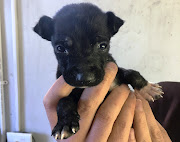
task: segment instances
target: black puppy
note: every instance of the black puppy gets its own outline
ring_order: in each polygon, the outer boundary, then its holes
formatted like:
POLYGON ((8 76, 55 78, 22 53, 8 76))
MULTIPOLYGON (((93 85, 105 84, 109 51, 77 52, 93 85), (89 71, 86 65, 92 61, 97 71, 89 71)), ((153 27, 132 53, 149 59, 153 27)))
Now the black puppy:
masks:
MULTIPOLYGON (((124 24, 123 20, 116 16, 111 12, 104 13, 97 7, 91 4, 83 3, 79 4, 74 4, 68 5, 64 7, 52 18, 45 16, 41 17, 39 21, 35 27, 34 26, 34 31, 38 34, 43 38, 51 42, 54 49, 54 52, 58 61, 57 78, 62 75, 67 83, 71 85, 76 87, 69 96, 64 98, 59 101, 57 109, 58 121, 55 127, 52 132, 56 139, 64 139, 76 133, 79 129, 79 121, 80 117, 77 111, 78 103, 81 94, 84 88, 97 85, 103 80, 105 74, 104 69, 108 62, 116 62, 110 54, 109 55, 110 41, 111 37, 117 33, 120 27, 124 24)), ((136 90, 140 92, 146 92, 145 98, 153 101, 157 99, 162 97, 163 92, 157 84, 153 84, 149 83, 141 76, 139 72, 132 70, 127 70, 122 68, 118 68, 118 72, 114 81, 113 84, 118 85, 123 84, 121 83, 130 84, 136 90)))

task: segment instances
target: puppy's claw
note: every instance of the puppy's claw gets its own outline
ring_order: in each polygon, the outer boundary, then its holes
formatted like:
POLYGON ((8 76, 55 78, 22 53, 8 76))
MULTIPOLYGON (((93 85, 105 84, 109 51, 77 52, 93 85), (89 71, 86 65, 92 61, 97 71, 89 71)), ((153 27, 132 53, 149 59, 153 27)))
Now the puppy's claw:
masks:
MULTIPOLYGON (((164 92, 162 91, 159 92, 162 94, 164 94, 164 92)), ((161 96, 162 96, 162 95, 161 94, 161 96)))
POLYGON ((66 134, 61 134, 61 140, 63 140, 65 135, 66 134))
POLYGON ((54 140, 58 140, 60 138, 60 134, 58 133, 56 133, 54 138, 56 139, 54 140))
POLYGON ((75 135, 76 131, 75 128, 72 128, 72 131, 75 135))
POLYGON ((154 95, 154 100, 157 100, 164 97, 161 95, 156 95, 155 97, 154 95))
POLYGON ((153 103, 155 101, 152 97, 151 100, 153 103))
POLYGON ((67 129, 68 131, 68 127, 66 126, 64 126, 62 131, 61 132, 61 139, 60 137, 61 140, 65 139, 66 136, 67 138, 68 133, 67 129))
POLYGON ((139 91, 136 92, 138 92, 146 99, 149 101, 155 102, 154 101, 159 99, 164 97, 163 96, 164 93, 161 86, 158 84, 152 83, 148 83, 146 86, 139 91))

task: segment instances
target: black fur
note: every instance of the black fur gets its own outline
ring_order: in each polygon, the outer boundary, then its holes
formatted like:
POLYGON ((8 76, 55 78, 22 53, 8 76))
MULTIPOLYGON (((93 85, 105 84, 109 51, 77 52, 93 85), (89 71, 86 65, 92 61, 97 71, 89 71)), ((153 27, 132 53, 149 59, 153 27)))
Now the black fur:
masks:
MULTIPOLYGON (((83 3, 77 4, 68 5, 64 7, 51 19, 50 17, 44 16, 40 19, 36 26, 33 30, 43 38, 49 40, 52 44, 54 48, 54 52, 58 61, 57 78, 62 75, 67 83, 71 85, 76 87, 69 96, 60 100, 57 108, 58 118, 58 122, 52 133, 54 136, 57 132, 61 132, 62 128, 70 134, 64 138, 66 138, 72 135, 74 133, 70 130, 74 127, 77 132, 79 128, 79 115, 77 111, 77 105, 81 94, 83 90, 79 87, 87 87, 94 86, 100 83, 103 79, 105 74, 104 69, 107 63, 111 61, 115 63, 115 61, 109 52, 110 45, 110 40, 113 35, 117 33, 120 27, 124 24, 123 20, 116 16, 111 12, 104 13, 97 7, 91 4, 83 3)), ((136 71, 132 70, 126 70, 122 68, 119 68, 116 78, 116 83, 119 85, 123 83, 127 84, 131 84, 135 89, 140 89, 147 85, 147 81, 136 71)))
POLYGON ((50 17, 46 16, 42 16, 44 17, 41 17, 37 25, 34 27, 34 31, 38 34, 43 38, 49 41, 51 41, 51 37, 53 33, 54 28, 53 25, 53 21, 50 17))

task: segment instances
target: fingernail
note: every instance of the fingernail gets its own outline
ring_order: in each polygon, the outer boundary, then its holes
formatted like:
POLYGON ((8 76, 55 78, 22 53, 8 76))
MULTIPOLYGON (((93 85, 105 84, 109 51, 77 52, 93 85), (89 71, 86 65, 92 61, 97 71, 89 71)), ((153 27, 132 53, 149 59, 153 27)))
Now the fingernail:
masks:
POLYGON ((154 98, 151 98, 151 101, 154 102, 155 101, 154 98))
POLYGON ((129 89, 133 92, 135 92, 135 91, 131 85, 129 83, 128 85, 129 89))
POLYGON ((113 70, 116 70, 117 69, 117 65, 115 63, 111 62, 109 62, 108 64, 107 62, 106 68, 113 70))
POLYGON ((143 111, 142 101, 140 99, 136 99, 136 110, 143 111))

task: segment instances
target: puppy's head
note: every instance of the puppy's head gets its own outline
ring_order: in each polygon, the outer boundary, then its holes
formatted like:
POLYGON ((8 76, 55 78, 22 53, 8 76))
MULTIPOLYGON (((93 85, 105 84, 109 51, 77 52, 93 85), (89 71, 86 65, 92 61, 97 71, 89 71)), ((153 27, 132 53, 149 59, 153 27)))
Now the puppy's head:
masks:
POLYGON ((90 86, 94 86, 98 84, 103 80, 104 74, 104 68, 108 61, 113 61, 113 59, 109 53, 110 44, 110 40, 113 35, 117 33, 119 29, 124 23, 121 19, 117 17, 111 12, 104 13, 97 7, 91 4, 82 3, 80 4, 76 4, 68 5, 64 7, 52 18, 45 16, 41 17, 39 21, 35 27, 34 26, 34 31, 38 34, 43 38, 51 42, 59 65, 59 69, 67 83, 73 86, 80 87, 90 86))

